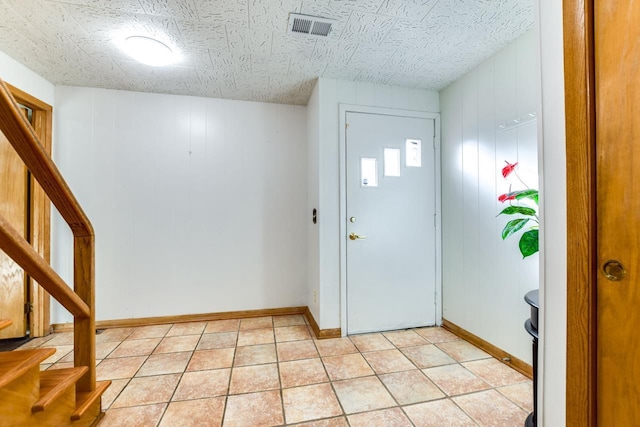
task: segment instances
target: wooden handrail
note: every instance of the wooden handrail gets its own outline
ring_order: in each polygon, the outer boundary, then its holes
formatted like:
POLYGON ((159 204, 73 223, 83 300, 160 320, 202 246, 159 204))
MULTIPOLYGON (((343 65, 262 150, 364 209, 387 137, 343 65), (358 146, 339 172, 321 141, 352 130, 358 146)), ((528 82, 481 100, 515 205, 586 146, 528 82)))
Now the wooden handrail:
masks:
POLYGON ((76 384, 76 391, 85 392, 94 390, 96 382, 95 365, 95 246, 93 227, 59 171, 40 143, 31 125, 22 114, 19 107, 6 84, 0 78, 0 129, 71 229, 74 236, 74 287, 73 292, 64 281, 25 239, 0 215, 0 247, 48 292, 74 315, 74 366, 85 366, 89 369, 76 384))
POLYGON ((22 114, 19 107, 5 83, 0 79, 0 130, 9 141, 34 177, 38 182, 67 223, 76 237, 93 236, 94 232, 91 223, 66 183, 58 169, 44 150, 27 119, 22 114))
POLYGON ((26 271, 34 279, 42 286, 58 301, 75 316, 87 319, 90 315, 91 311, 87 304, 80 298, 36 251, 4 217, 0 215, 0 246, 4 252, 26 271))

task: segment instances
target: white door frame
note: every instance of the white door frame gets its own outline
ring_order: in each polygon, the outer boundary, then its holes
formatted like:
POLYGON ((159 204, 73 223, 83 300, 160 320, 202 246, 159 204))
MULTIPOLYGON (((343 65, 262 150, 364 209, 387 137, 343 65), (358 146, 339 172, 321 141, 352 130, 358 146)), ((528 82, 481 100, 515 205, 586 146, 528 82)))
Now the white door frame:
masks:
POLYGON ((342 337, 347 335, 347 298, 346 287, 347 283, 346 268, 347 229, 346 206, 346 113, 351 112, 414 118, 434 119, 435 128, 435 139, 434 144, 435 154, 434 158, 435 162, 435 237, 436 241, 435 258, 435 317, 436 325, 440 326, 442 322, 442 246, 441 223, 441 140, 441 118, 439 113, 434 113, 396 109, 343 104, 339 104, 339 167, 340 175, 339 179, 340 187, 340 219, 339 223, 340 229, 340 299, 341 329, 342 337))

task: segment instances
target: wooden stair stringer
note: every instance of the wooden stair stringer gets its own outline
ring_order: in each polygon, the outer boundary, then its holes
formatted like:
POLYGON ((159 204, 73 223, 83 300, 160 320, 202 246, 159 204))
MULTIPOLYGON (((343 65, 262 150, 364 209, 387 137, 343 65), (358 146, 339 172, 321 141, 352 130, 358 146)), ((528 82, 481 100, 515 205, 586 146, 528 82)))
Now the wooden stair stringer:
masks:
POLYGON ((74 395, 76 381, 89 370, 86 366, 78 367, 63 369, 55 369, 40 372, 40 397, 32 407, 32 412, 34 413, 43 411, 55 402, 58 397, 67 391, 70 387, 74 387, 74 395))
POLYGON ((37 401, 39 395, 40 363, 55 353, 55 349, 43 348, 28 350, 22 350, 0 353, 0 426, 39 426, 32 416, 31 410, 33 403, 37 401))
POLYGON ((78 421, 88 412, 95 403, 98 403, 98 412, 100 412, 100 398, 111 384, 111 380, 96 382, 96 387, 93 391, 87 392, 76 392, 76 411, 71 416, 71 421, 78 421))
POLYGON ((37 349, 0 353, 0 379, 5 385, 0 388, 0 425, 9 425, 38 427, 42 426, 93 427, 102 417, 101 397, 110 385, 111 381, 97 382, 94 390, 90 392, 79 392, 76 387, 77 381, 88 371, 88 367, 80 367, 40 371, 40 363, 55 353, 55 349, 39 348, 37 349))
POLYGON ((37 366, 56 352, 54 348, 39 348, 30 350, 19 350, 0 353, 0 388, 4 387, 20 377, 35 366, 37 366))

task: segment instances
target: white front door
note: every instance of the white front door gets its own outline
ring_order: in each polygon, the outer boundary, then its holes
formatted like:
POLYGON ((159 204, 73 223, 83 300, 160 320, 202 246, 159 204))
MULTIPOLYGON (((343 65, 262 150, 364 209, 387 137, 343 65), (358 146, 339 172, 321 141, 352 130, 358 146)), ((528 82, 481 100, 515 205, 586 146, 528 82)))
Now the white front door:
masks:
POLYGON ((348 334, 434 325, 436 320, 435 289, 436 284, 435 171, 435 121, 431 119, 351 112, 346 112, 346 197, 347 233, 346 256, 347 330, 348 334))

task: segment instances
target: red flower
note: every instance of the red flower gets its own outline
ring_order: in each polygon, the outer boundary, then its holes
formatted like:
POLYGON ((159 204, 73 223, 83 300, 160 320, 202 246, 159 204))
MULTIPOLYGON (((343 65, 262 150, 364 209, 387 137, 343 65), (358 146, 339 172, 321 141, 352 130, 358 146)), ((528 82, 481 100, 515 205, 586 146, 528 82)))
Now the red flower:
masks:
POLYGON ((498 200, 503 203, 506 201, 511 200, 515 200, 516 198, 515 193, 511 192, 512 193, 507 193, 503 194, 498 197, 498 200))
POLYGON ((503 177, 506 178, 513 172, 518 163, 518 162, 511 164, 509 162, 505 161, 507 164, 507 166, 503 167, 502 172, 503 177))

